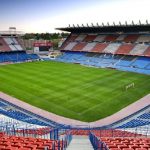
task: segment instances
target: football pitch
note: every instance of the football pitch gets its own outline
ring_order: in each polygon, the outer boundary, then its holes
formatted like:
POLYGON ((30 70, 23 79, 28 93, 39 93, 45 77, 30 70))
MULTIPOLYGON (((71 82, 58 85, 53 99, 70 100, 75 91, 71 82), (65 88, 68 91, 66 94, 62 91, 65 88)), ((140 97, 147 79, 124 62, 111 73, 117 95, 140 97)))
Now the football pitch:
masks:
POLYGON ((30 104, 62 116, 88 122, 95 121, 110 115, 120 110, 126 106, 132 103, 146 95, 150 93, 150 75, 145 75, 120 71, 108 69, 103 69, 91 68, 82 66, 75 64, 68 64, 56 62, 32 62, 28 63, 16 64, 0 66, 0 91, 4 92, 17 98, 30 104), (132 83, 135 83, 135 88, 131 87, 126 92, 125 86, 132 83))

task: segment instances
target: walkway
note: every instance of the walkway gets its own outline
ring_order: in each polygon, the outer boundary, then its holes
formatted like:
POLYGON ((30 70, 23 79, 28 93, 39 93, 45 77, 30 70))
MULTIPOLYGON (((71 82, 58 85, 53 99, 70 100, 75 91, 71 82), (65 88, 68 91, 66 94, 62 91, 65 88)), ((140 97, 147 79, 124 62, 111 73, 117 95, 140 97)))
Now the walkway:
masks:
POLYGON ((88 136, 73 136, 73 138, 70 144, 67 148, 66 150, 93 150, 93 148, 89 139, 88 136))

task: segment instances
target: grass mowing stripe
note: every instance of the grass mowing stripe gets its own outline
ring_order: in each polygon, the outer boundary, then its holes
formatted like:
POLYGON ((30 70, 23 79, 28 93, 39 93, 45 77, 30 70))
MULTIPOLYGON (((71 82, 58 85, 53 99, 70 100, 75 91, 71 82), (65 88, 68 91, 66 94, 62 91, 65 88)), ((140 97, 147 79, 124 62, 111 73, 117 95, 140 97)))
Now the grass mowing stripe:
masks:
POLYGON ((150 76, 127 72, 107 69, 102 69, 90 68, 78 65, 72 64, 68 64, 56 62, 34 62, 30 63, 15 64, 13 65, 0 66, 0 84, 1 82, 0 90, 16 97, 28 103, 59 115, 84 121, 94 121, 98 119, 103 118, 116 112, 147 94, 150 93, 150 84, 146 84, 150 80, 150 76), (125 91, 125 85, 132 83, 133 81, 135 84, 135 88, 125 91))

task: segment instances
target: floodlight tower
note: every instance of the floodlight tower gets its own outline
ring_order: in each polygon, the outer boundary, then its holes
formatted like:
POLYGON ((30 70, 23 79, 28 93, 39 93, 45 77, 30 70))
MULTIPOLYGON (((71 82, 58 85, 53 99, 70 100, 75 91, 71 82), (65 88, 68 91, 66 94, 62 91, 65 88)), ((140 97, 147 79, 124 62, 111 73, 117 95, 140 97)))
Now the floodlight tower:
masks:
POLYGON ((11 35, 15 34, 16 36, 16 27, 9 27, 9 34, 11 35))

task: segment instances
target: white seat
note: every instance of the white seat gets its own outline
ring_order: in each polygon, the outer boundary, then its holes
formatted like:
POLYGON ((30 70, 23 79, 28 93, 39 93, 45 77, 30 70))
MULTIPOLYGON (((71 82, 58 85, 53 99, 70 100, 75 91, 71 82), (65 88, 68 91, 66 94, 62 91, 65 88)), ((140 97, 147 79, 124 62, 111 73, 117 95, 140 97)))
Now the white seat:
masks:
POLYGON ((144 44, 137 44, 130 52, 131 55, 143 55, 145 51, 146 51, 149 46, 144 44))
POLYGON ((103 52, 110 53, 115 53, 121 45, 120 43, 112 43, 110 44, 105 48, 103 52))

